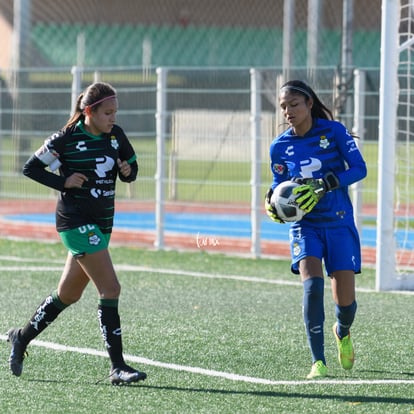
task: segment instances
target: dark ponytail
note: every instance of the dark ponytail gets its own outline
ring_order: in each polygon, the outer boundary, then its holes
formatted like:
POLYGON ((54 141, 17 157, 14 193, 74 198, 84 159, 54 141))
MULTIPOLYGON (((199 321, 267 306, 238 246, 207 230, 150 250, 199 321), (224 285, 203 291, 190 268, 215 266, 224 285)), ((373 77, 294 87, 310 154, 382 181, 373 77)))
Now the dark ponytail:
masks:
POLYGON ((77 124, 79 121, 84 119, 85 117, 81 108, 80 105, 84 95, 83 91, 78 97, 76 102, 76 106, 74 112, 66 123, 64 127, 64 129, 66 129, 71 127, 77 124))
POLYGON ((110 84, 102 82, 97 82, 87 87, 86 90, 79 95, 76 102, 76 106, 74 112, 69 119, 64 127, 64 129, 72 127, 77 124, 81 120, 85 120, 84 109, 89 106, 92 110, 96 110, 102 102, 107 99, 116 97, 116 91, 110 84))

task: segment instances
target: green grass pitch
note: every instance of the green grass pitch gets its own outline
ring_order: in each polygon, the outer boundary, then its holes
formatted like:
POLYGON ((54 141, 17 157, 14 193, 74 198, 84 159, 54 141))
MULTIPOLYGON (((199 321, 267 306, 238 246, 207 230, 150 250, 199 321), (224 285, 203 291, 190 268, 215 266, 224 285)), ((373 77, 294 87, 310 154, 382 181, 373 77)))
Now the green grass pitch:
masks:
POLYGON ((0 240, 0 283, 2 306, 0 317, 0 349, 2 373, 0 377, 0 412, 9 413, 210 413, 409 413, 414 411, 414 371, 412 318, 414 307, 414 296, 408 293, 378 293, 374 291, 374 269, 366 269, 357 279, 358 314, 352 330, 356 351, 356 364, 351 372, 342 371, 336 360, 336 347, 331 331, 334 310, 327 279, 325 297, 326 318, 325 341, 329 377, 322 381, 305 381, 311 363, 301 316, 302 288, 296 276, 289 273, 289 262, 269 259, 251 259, 199 252, 159 252, 121 247, 112 247, 111 252, 122 286, 120 305, 125 353, 129 362, 147 372, 148 380, 135 386, 112 387, 107 379, 95 384, 109 374, 109 364, 99 332, 97 317, 97 296, 93 285, 88 286, 81 300, 66 310, 29 348, 21 378, 12 377, 8 369, 9 344, 4 340, 8 328, 24 324, 44 297, 56 286, 65 258, 62 245, 0 240), (57 343, 64 349, 52 349, 57 343))

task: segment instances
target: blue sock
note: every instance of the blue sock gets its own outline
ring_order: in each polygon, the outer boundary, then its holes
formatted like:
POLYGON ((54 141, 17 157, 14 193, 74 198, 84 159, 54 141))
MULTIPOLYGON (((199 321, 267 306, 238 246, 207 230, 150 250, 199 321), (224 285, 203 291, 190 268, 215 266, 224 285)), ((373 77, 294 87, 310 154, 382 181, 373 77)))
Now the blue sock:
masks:
POLYGON ((325 364, 326 364, 324 353, 324 331, 323 327, 325 318, 324 307, 324 279, 320 277, 312 277, 312 278, 305 280, 303 284, 304 289, 303 302, 303 317, 309 345, 311 350, 313 362, 320 360, 325 364))
POLYGON ((341 339, 349 334, 349 330, 354 320, 357 308, 357 304, 355 300, 351 305, 347 306, 342 306, 336 305, 335 309, 335 313, 337 320, 337 336, 341 339))

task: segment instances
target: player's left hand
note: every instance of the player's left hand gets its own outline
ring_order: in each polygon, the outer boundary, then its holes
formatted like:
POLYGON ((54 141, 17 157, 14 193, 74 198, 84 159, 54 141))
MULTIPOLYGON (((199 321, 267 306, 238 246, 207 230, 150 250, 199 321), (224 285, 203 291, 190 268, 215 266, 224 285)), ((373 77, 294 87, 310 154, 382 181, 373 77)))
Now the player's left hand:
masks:
POLYGON ((296 201, 299 207, 307 213, 311 211, 319 201, 325 194, 327 192, 335 189, 339 187, 339 181, 337 177, 332 172, 328 172, 324 177, 319 179, 309 178, 303 178, 294 179, 294 181, 302 185, 293 189, 292 193, 298 195, 296 201))
POLYGON ((128 177, 131 173, 131 167, 128 163, 127 161, 122 161, 119 159, 117 159, 117 163, 118 165, 119 171, 124 177, 128 177))
POLYGON ((273 188, 268 188, 270 189, 266 192, 265 199, 265 209, 266 213, 271 220, 277 223, 281 224, 285 223, 277 214, 277 212, 275 208, 272 204, 271 202, 271 198, 273 193, 273 188))

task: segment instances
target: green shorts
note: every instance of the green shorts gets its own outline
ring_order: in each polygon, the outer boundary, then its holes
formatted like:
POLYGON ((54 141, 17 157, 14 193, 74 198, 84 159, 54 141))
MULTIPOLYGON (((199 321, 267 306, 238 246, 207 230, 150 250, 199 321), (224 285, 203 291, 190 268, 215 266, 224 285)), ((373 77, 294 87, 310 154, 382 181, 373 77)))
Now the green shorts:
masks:
POLYGON ((88 225, 84 225, 77 228, 65 231, 59 232, 59 234, 65 247, 71 252, 74 257, 81 257, 86 254, 90 254, 108 248, 111 233, 103 233, 97 225, 89 224, 88 225))

